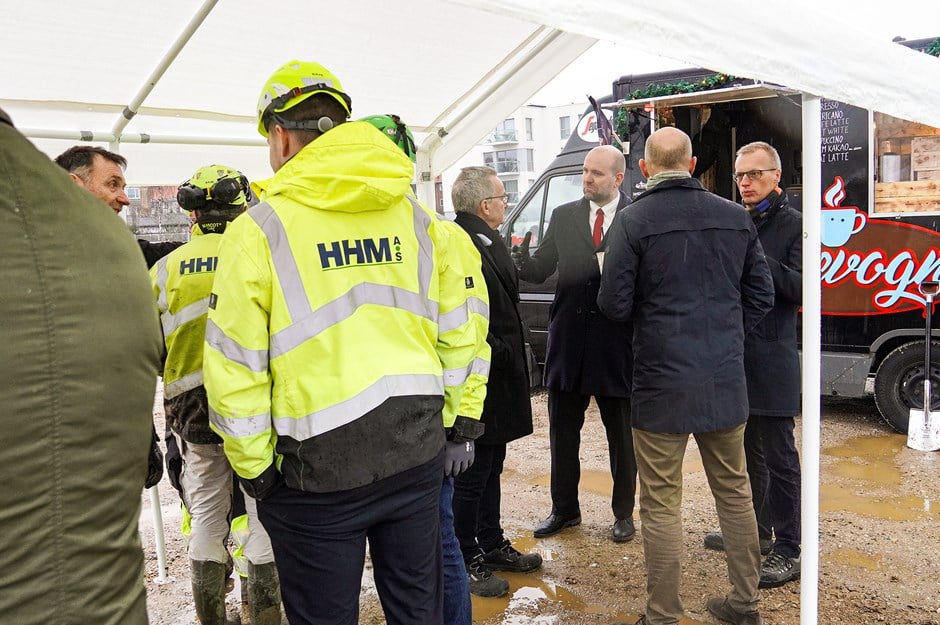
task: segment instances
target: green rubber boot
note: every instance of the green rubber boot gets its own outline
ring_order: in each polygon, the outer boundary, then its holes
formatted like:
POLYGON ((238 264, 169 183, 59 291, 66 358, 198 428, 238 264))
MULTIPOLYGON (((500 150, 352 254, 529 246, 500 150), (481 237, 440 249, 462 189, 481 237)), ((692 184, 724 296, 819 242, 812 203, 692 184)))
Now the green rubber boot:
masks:
POLYGON ((248 568, 248 596, 250 619, 251 625, 281 625, 281 601, 278 576, 275 563, 270 563, 256 565, 249 563, 248 568))
POLYGON ((226 570, 224 563, 190 560, 193 594, 197 618, 202 625, 226 625, 225 598, 226 570))

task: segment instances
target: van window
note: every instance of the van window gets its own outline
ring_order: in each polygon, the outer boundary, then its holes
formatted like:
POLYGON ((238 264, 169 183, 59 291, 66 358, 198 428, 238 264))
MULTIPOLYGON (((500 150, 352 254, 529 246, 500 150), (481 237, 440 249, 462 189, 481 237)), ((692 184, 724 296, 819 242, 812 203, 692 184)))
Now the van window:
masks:
POLYGON ((541 185, 538 189, 530 198, 528 202, 518 214, 513 222, 510 230, 511 240, 511 245, 519 245, 523 240, 526 232, 531 231, 532 233, 530 244, 531 249, 535 249, 538 245, 541 239, 540 235, 541 231, 540 226, 545 189, 545 185, 541 185))
POLYGON ((571 174, 563 176, 557 176, 550 178, 536 190, 527 203, 517 215, 511 226, 510 233, 512 246, 521 243, 527 231, 532 231, 530 246, 532 250, 537 248, 550 221, 552 211, 559 205, 580 199, 583 195, 581 183, 581 174, 571 174))

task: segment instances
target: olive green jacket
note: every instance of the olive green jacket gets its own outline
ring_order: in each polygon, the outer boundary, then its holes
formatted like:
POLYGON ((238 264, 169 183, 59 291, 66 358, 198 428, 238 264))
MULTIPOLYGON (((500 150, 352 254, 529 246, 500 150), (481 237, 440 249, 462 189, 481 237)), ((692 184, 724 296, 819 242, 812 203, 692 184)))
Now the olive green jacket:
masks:
POLYGON ((159 326, 144 260, 128 228, 105 204, 86 192, 12 127, 6 113, 0 113, 0 331, 0 622, 21 625, 137 625, 147 623, 141 543, 137 529, 150 443, 153 396, 161 346, 159 326))

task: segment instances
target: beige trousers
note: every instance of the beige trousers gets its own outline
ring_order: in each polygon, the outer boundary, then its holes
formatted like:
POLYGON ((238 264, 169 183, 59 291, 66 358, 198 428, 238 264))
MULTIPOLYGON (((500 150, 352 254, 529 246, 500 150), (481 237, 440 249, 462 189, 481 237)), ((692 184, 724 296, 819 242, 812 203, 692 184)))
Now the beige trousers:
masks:
MULTIPOLYGON (((181 482, 186 506, 192 518, 188 549, 190 560, 222 562, 228 561, 225 542, 230 530, 229 519, 233 482, 232 469, 225 455, 221 444, 195 444, 186 442, 174 434, 180 447, 183 463, 181 482)), ((265 564, 275 561, 269 537, 258 519, 255 500, 245 494, 245 505, 249 520, 249 535, 244 548, 245 558, 254 565, 265 564)))
MULTIPOLYGON (((674 625, 684 616, 684 609, 679 596, 682 551, 684 541, 681 516, 682 486, 683 482, 682 467, 689 434, 658 433, 640 430, 634 427, 633 433, 640 488, 639 502, 644 552, 646 561, 648 597, 646 615, 648 625, 674 625)), ((728 596, 731 607, 736 611, 745 612, 757 609, 760 560, 757 526, 746 468, 743 444, 744 423, 737 427, 722 431, 692 434, 698 445, 707 479, 714 498, 727 556, 728 575, 732 588, 728 596)))

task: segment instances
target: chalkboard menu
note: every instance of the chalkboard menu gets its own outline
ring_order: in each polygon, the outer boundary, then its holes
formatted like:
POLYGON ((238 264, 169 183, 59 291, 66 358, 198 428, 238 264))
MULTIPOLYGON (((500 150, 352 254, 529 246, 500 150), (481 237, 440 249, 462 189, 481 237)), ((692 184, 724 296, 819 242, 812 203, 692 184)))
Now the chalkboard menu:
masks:
POLYGON ((832 100, 821 99, 821 137, 822 193, 834 185, 837 176, 843 179, 845 186, 845 198, 841 203, 845 206, 853 206, 868 213, 870 170, 871 159, 869 151, 869 114, 867 110, 832 100))

